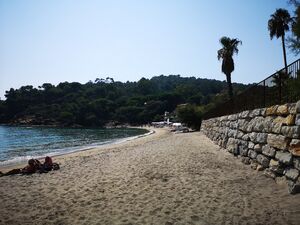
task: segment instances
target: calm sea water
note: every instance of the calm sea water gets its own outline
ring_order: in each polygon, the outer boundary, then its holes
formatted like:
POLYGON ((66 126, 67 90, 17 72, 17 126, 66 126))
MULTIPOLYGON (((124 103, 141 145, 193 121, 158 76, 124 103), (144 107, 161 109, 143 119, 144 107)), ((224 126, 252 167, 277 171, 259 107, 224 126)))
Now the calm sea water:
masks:
POLYGON ((136 136, 145 134, 149 131, 143 129, 127 128, 105 129, 88 129, 66 128, 56 128, 34 127, 24 127, 4 126, 0 126, 0 165, 5 165, 25 161, 33 157, 42 157, 48 155, 56 155, 87 149, 96 146, 121 141, 136 136))

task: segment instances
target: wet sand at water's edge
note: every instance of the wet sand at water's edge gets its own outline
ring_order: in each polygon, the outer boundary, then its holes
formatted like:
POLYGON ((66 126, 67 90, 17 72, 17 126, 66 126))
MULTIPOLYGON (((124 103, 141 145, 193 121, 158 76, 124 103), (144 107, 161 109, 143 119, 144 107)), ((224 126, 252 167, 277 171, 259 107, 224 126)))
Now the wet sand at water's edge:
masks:
POLYGON ((179 224, 250 224, 272 225, 281 224, 299 224, 300 218, 300 195, 289 195, 286 186, 277 184, 271 179, 243 164, 237 159, 214 144, 209 139, 199 132, 182 134, 175 134, 163 129, 155 129, 156 133, 151 135, 122 143, 105 146, 95 149, 57 157, 53 160, 61 164, 61 169, 44 174, 35 174, 28 176, 17 175, 8 177, 0 177, 0 224, 108 224, 160 224, 164 225, 179 224))

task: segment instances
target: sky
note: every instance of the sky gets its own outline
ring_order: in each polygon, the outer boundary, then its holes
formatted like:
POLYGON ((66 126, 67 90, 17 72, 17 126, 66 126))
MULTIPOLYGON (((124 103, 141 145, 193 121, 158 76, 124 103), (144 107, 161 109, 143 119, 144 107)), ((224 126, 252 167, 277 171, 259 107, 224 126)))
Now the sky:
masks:
MULTIPOLYGON (((287 0, 208 0, 80 0, 0 0, 0 98, 4 99, 5 91, 11 88, 19 88, 25 85, 32 85, 36 88, 44 83, 57 84, 64 81, 85 83, 100 78, 112 77, 117 81, 137 81, 143 77, 148 78, 161 75, 178 74, 184 77, 194 76, 198 78, 206 78, 220 80, 225 80, 225 76, 221 71, 221 63, 217 58, 217 52, 221 47, 219 40, 223 35, 243 41, 238 54, 234 56, 235 70, 232 74, 232 81, 246 84, 259 82, 284 66, 283 60, 281 40, 277 39, 270 40, 269 32, 266 24, 277 8, 287 8, 293 15, 293 7, 289 5, 287 0)), ((288 64, 299 58, 289 51, 287 53, 288 64)))

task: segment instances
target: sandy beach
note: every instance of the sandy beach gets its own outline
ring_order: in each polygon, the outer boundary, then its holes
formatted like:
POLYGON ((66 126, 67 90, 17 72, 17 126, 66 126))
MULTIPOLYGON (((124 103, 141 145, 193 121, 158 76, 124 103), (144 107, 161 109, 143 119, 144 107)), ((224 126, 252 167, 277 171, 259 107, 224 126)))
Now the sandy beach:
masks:
POLYGON ((109 225, 114 224, 160 224, 164 225, 181 224, 199 224, 203 225, 214 224, 247 224, 251 225, 299 224, 300 218, 300 195, 289 195, 285 185, 276 183, 271 179, 243 164, 226 151, 222 150, 205 136, 198 132, 181 134, 175 134, 163 129, 155 129, 155 134, 122 143, 105 146, 96 149, 55 157, 54 161, 60 163, 61 169, 44 174, 35 174, 27 176, 18 175, 5 177, 0 177, 0 224, 105 224, 109 225))

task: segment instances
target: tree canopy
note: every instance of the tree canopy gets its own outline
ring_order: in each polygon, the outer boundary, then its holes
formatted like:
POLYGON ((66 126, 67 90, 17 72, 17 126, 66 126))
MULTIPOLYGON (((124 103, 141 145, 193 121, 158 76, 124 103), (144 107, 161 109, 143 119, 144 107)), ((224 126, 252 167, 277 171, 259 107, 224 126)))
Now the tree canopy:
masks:
MULTIPOLYGON (((190 77, 182 77, 178 75, 171 75, 167 76, 161 75, 150 79, 142 78, 136 82, 128 82, 124 83, 115 81, 111 78, 101 79, 96 79, 95 82, 90 81, 84 84, 64 82, 60 83, 56 86, 49 83, 43 84, 37 88, 30 85, 24 86, 18 89, 11 89, 5 92, 6 100, 0 102, 0 123, 26 124, 71 126, 77 125, 86 126, 103 126, 110 123, 115 124, 131 124, 135 125, 148 123, 156 119, 161 119, 165 111, 169 112, 173 112, 178 105, 187 103, 193 105, 206 105, 210 103, 216 95, 222 95, 226 89, 226 82, 190 77)), ((246 85, 238 84, 234 84, 235 91, 241 91, 246 85)))
POLYGON ((222 48, 218 50, 217 54, 218 60, 222 60, 222 71, 226 76, 226 78, 228 86, 228 93, 231 100, 233 96, 233 95, 231 79, 231 74, 234 70, 234 64, 233 55, 238 53, 238 45, 242 43, 241 41, 235 38, 233 39, 224 36, 220 39, 220 43, 222 46, 222 48))

